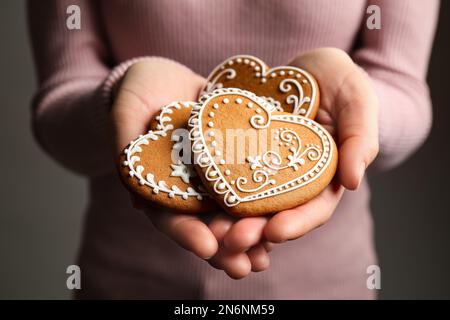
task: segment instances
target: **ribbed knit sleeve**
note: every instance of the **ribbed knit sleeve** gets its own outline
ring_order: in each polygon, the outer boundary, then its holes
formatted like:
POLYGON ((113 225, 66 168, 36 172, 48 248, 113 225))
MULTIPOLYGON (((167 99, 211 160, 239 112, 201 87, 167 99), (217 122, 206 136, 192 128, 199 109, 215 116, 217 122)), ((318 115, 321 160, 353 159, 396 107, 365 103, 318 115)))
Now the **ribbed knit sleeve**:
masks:
POLYGON ((426 74, 436 25, 439 6, 439 0, 420 1, 400 0, 370 0, 367 5, 376 4, 381 8, 381 30, 371 30, 362 25, 362 43, 360 48, 353 53, 354 60, 367 71, 371 78, 380 101, 380 116, 379 121, 380 143, 380 152, 375 164, 375 168, 389 168, 398 164, 409 156, 421 145, 428 135, 432 121, 432 110, 428 87, 426 83, 426 74))
POLYGON ((108 66, 109 57, 106 43, 99 24, 101 20, 96 15, 98 11, 94 1, 71 1, 51 0, 43 4, 38 1, 29 1, 27 6, 29 27, 38 77, 38 90, 33 100, 33 127, 36 138, 47 153, 64 166, 78 173, 91 176, 101 175, 110 172, 114 169, 114 163, 108 125, 110 91, 114 84, 137 59, 126 61, 111 70, 108 66), (69 30, 66 25, 66 20, 69 16, 66 12, 68 6, 73 4, 79 5, 81 14, 81 30, 69 30))
POLYGON ((431 103, 425 78, 439 6, 439 0, 418 1, 402 0, 368 0, 366 4, 359 1, 356 9, 359 13, 373 3, 381 7, 381 30, 368 30, 364 19, 359 21, 346 2, 330 5, 326 1, 308 2, 307 10, 303 10, 297 1, 286 1, 282 7, 276 1, 259 6, 229 1, 183 3, 168 0, 135 3, 122 7, 124 2, 110 2, 99 10, 97 1, 79 0, 49 0, 43 4, 38 1, 28 1, 28 19, 40 87, 33 101, 33 122, 35 135, 43 148, 57 161, 74 171, 92 176, 113 171, 113 159, 108 131, 109 90, 135 60, 129 60, 113 69, 112 51, 126 58, 151 53, 176 60, 205 75, 219 61, 229 55, 248 52, 263 56, 274 61, 288 61, 288 56, 294 56, 303 50, 323 46, 336 46, 348 50, 359 25, 361 43, 351 54, 354 59, 370 76, 380 101, 380 152, 374 167, 388 168, 398 164, 414 152, 426 138, 431 125, 431 103), (81 30, 69 30, 66 26, 67 6, 77 4, 81 10, 81 30), (211 24, 209 34, 202 27, 205 12, 216 13, 209 19, 236 19, 227 34, 223 33, 222 23, 211 24), (293 11, 297 15, 289 23, 269 22, 264 16, 280 9, 282 14, 293 11), (239 15, 222 15, 221 11, 232 10, 248 15, 250 20, 239 19, 239 15), (156 19, 158 9, 171 18, 160 20, 156 19), (103 33, 103 23, 110 28, 108 38, 103 33), (256 21, 263 21, 266 29, 262 30, 256 21), (341 28, 330 28, 329 23, 340 24, 341 28), (312 18, 321 15, 320 23, 312 18), (202 48, 199 53, 191 47, 202 48), (138 38, 130 39, 130 32, 138 38), (219 42, 224 42, 224 48, 219 47, 219 42), (121 19, 125 25, 116 24, 121 19), (291 40, 301 38, 300 42, 291 40), (212 50, 217 47, 219 53, 212 50))

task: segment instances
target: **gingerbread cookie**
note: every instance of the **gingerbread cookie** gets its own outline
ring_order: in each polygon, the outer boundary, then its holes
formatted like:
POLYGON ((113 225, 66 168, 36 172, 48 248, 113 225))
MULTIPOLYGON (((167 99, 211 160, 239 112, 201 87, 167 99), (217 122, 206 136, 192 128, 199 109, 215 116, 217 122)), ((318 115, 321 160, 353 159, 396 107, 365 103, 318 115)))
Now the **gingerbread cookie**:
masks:
POLYGON ((199 104, 193 106, 192 115, 189 121, 190 135, 196 168, 206 188, 228 213, 239 216, 256 216, 274 213, 301 205, 319 194, 332 181, 337 165, 337 149, 333 138, 322 126, 310 119, 299 115, 277 111, 272 104, 250 92, 238 89, 230 88, 217 90, 202 97, 199 104))
POLYGON ((154 205, 168 208, 176 211, 190 213, 199 213, 212 209, 215 204, 203 187, 191 163, 189 132, 185 129, 194 103, 190 102, 170 104, 162 108, 161 112, 153 119, 150 126, 151 130, 130 143, 125 149, 120 158, 120 171, 123 182, 130 191, 154 205))
POLYGON ((211 72, 207 79, 207 83, 203 90, 203 94, 208 93, 221 88, 238 88, 250 91, 264 98, 276 106, 277 110, 302 115, 314 120, 319 104, 319 90, 318 85, 313 76, 304 70, 291 66, 282 66, 269 69, 269 67, 262 61, 255 57, 247 55, 238 55, 230 58, 224 61, 211 72))

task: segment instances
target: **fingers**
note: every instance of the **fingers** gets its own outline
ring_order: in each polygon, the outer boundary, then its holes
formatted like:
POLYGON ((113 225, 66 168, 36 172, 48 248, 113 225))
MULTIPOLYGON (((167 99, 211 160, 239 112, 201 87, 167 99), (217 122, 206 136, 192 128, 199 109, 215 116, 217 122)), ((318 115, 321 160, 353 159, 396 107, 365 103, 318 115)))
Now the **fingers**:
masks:
POLYGON ((225 271, 227 275, 234 279, 240 279, 248 275, 252 270, 256 272, 264 270, 269 266, 269 258, 264 246, 260 245, 250 250, 249 254, 241 252, 241 253, 230 252, 224 248, 218 250, 218 241, 224 237, 226 233, 232 225, 233 219, 223 214, 218 215, 210 224, 209 228, 202 222, 195 217, 186 215, 162 213, 152 213, 148 213, 152 221, 159 230, 167 235, 181 246, 204 259, 209 259, 208 262, 214 267, 225 271))
POLYGON ((356 70, 353 74, 349 75, 343 83, 341 92, 336 100, 337 114, 338 142, 340 146, 339 153, 340 158, 338 168, 340 182, 348 189, 353 190, 359 186, 363 178, 364 172, 369 165, 375 158, 378 152, 378 101, 365 76, 361 71, 356 70))
POLYGON ((263 244, 264 247, 268 253, 272 251, 274 246, 274 244, 270 242, 266 241, 264 241, 263 244))
POLYGON ((167 212, 154 212, 147 213, 155 226, 181 246, 204 259, 209 259, 208 262, 214 267, 225 271, 227 275, 234 279, 240 279, 248 275, 251 271, 258 272, 262 271, 268 268, 270 261, 268 253, 272 248, 272 244, 265 242, 261 244, 255 239, 260 239, 265 221, 262 223, 264 219, 255 218, 240 224, 235 228, 231 237, 233 243, 232 248, 240 248, 241 252, 231 251, 224 247, 219 248, 218 244, 224 240, 228 234, 235 226, 236 219, 223 213, 219 214, 212 220, 208 226, 194 216, 167 213, 167 212), (241 243, 237 238, 238 233, 252 227, 256 228, 259 232, 250 232, 241 243), (247 253, 243 248, 249 245, 247 253), (233 245, 236 240, 236 247, 233 245), (250 246, 254 242, 256 243, 250 246))
POLYGON ((265 238, 270 242, 279 243, 298 238, 325 223, 331 216, 343 193, 343 187, 334 183, 327 187, 324 191, 315 198, 305 204, 293 209, 283 211, 273 216, 268 222, 264 229, 265 238))
POLYGON ((215 255, 218 249, 218 243, 214 235, 207 225, 194 216, 161 212, 149 212, 148 215, 156 228, 165 234, 185 249, 190 251, 203 259, 208 259, 215 255))
POLYGON ((221 246, 215 256, 208 261, 213 267, 223 270, 231 277, 235 279, 239 279, 248 275, 251 271, 258 272, 262 271, 268 268, 269 264, 269 258, 268 253, 272 248, 271 244, 266 242, 262 244, 259 242, 265 222, 261 224, 260 219, 255 218, 238 220, 224 213, 220 213, 209 223, 209 227, 221 246), (240 240, 239 232, 245 232, 248 234, 240 240), (252 232, 252 226, 259 230, 258 232, 252 232), (224 244, 228 241, 228 246, 224 244))
POLYGON ((270 259, 268 254, 264 245, 260 244, 254 247, 253 247, 247 251, 247 254, 251 264, 251 270, 254 272, 260 272, 265 270, 269 267, 270 263, 270 259))
POLYGON ((248 255, 245 253, 235 253, 225 250, 219 250, 217 254, 213 258, 208 261, 214 267, 225 271, 227 275, 234 279, 240 279, 246 276, 251 272, 252 268, 251 262, 248 255))
POLYGON ((224 213, 219 213, 219 214, 215 216, 209 224, 209 227, 212 232, 215 236, 217 241, 220 243, 222 242, 226 234, 232 226, 235 221, 236 220, 232 217, 224 213))
POLYGON ((223 240, 224 246, 229 250, 235 252, 244 252, 261 242, 263 234, 264 227, 269 219, 265 217, 251 217, 249 218, 243 218, 236 222, 228 231, 225 236, 223 240))

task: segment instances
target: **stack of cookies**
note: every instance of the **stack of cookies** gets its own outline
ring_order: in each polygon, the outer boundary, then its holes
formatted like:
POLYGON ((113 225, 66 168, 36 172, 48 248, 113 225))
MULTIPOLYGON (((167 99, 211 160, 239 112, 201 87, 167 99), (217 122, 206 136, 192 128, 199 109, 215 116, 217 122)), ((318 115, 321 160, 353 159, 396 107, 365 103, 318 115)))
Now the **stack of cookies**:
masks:
POLYGON ((314 120, 319 104, 319 87, 311 74, 297 67, 285 66, 270 68, 261 60, 252 56, 235 56, 226 60, 212 71, 197 102, 175 102, 163 107, 150 124, 150 130, 133 141, 127 146, 120 158, 120 171, 123 182, 129 190, 152 205, 168 208, 175 211, 196 214, 212 210, 219 205, 232 215, 243 217, 271 214, 303 204, 319 194, 331 181, 335 173, 337 164, 337 148, 331 135, 314 120))

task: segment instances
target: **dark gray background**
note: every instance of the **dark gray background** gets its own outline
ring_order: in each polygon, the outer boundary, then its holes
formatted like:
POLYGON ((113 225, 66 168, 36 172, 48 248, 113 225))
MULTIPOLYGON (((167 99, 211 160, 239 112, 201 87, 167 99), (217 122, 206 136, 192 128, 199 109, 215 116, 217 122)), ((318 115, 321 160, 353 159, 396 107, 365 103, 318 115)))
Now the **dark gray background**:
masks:
MULTIPOLYGON (((23 1, 9 0, 0 2, 0 31, 2 44, 0 52, 0 91, 1 95, 0 124, 1 131, 0 142, 2 149, 0 161, 2 172, 0 207, 0 298, 69 298, 70 294, 65 285, 67 266, 73 263, 79 239, 82 214, 86 201, 85 180, 62 169, 41 152, 33 140, 30 130, 29 102, 35 87, 33 70, 26 30, 23 1)), ((371 178, 373 211, 376 224, 376 238, 382 272, 382 288, 379 296, 384 299, 401 298, 450 298, 450 212, 448 205, 450 198, 449 179, 450 147, 450 101, 449 97, 450 57, 449 39, 450 31, 450 2, 443 1, 439 26, 430 66, 429 79, 434 105, 434 124, 431 135, 421 150, 399 168, 371 178)))

